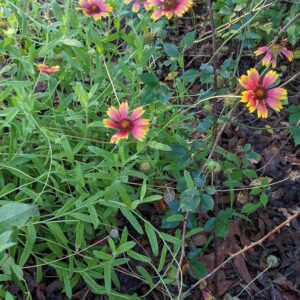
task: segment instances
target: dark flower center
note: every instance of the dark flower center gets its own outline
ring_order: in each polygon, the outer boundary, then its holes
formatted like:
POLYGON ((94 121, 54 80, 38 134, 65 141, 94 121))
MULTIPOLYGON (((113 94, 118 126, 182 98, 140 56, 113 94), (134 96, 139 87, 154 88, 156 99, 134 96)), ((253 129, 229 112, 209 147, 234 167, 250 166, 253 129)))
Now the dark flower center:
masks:
POLYGON ((95 5, 91 5, 88 9, 90 13, 95 14, 100 12, 101 11, 100 7, 94 4, 95 5))
POLYGON ((275 54, 275 55, 280 53, 282 50, 282 46, 280 44, 276 44, 272 46, 271 49, 271 53, 275 54))
POLYGON ((267 95, 267 90, 261 86, 258 86, 254 91, 255 96, 257 100, 265 100, 267 95))
POLYGON ((177 5, 178 4, 178 0, 164 0, 164 7, 169 10, 170 10, 174 9, 177 5))
POLYGON ((129 132, 133 127, 133 122, 131 120, 127 119, 124 119, 119 122, 119 127, 122 132, 129 132))

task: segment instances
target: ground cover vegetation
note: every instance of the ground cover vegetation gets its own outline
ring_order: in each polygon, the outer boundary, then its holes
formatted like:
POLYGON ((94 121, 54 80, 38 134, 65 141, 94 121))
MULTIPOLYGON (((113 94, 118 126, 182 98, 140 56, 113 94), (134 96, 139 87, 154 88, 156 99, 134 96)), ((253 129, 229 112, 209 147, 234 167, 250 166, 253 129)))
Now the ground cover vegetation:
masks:
POLYGON ((300 16, 300 1, 264 0, 83 0, 79 1, 67 0, 0 0, 0 156, 0 299, 18 299, 285 299, 300 299, 299 204, 300 126, 300 50, 299 46, 300 16))

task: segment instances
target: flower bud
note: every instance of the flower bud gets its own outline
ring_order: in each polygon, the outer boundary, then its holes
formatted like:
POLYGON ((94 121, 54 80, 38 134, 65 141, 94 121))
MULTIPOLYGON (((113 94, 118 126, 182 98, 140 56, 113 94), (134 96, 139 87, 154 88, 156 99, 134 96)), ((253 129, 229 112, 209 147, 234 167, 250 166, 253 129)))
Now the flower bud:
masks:
POLYGON ((139 168, 141 172, 148 173, 151 169, 151 164, 147 161, 143 161, 140 165, 140 166, 139 168))
POLYGON ((147 44, 151 44, 153 43, 155 39, 155 35, 153 33, 149 32, 144 32, 143 36, 144 38, 145 43, 147 44))

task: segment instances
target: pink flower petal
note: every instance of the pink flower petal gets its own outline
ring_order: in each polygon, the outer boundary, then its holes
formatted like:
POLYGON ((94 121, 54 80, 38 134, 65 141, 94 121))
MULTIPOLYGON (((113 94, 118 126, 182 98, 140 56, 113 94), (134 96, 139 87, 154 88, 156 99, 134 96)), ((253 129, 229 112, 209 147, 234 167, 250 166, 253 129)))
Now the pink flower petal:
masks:
POLYGON ((119 121, 123 118, 122 117, 119 112, 119 110, 112 106, 108 109, 107 114, 112 120, 119 122, 117 121, 119 121))
POLYGON ((148 130, 148 126, 134 126, 132 130, 131 131, 132 136, 139 141, 142 141, 145 137, 147 134, 148 130))
POLYGON ((163 5, 163 1, 159 0, 149 0, 147 1, 150 5, 155 6, 162 6, 163 5))
POLYGON ((244 88, 248 90, 255 90, 258 85, 260 76, 257 70, 253 68, 247 71, 247 75, 242 75, 240 79, 239 80, 240 85, 244 88))
POLYGON ((271 53, 267 53, 263 58, 262 60, 262 64, 263 66, 267 66, 269 65, 272 58, 272 54, 271 53))
POLYGON ((163 9, 159 9, 155 11, 154 11, 151 16, 151 18, 155 21, 162 17, 163 15, 163 9))
POLYGON ((259 102, 257 106, 257 116, 260 118, 267 118, 268 116, 268 110, 265 104, 261 102, 259 102))
POLYGON ((119 112, 121 119, 126 119, 128 115, 129 107, 128 109, 128 104, 127 102, 123 102, 120 106, 119 108, 119 112))
POLYGON ((272 99, 279 100, 286 100, 287 98, 287 90, 279 87, 277 87, 272 89, 271 89, 267 91, 267 97, 274 98, 272 99))
POLYGON ((134 121, 142 116, 145 111, 144 110, 142 107, 137 107, 139 108, 134 109, 129 119, 132 121, 134 121))
POLYGON ((263 80, 262 85, 264 88, 268 88, 274 84, 278 79, 279 76, 278 75, 275 71, 271 70, 264 76, 263 80))
POLYGON ((262 47, 258 48, 259 49, 255 51, 254 54, 257 56, 263 54, 268 51, 270 47, 266 46, 262 47))
POLYGON ((291 62, 293 59, 293 52, 284 47, 282 51, 280 52, 291 62))
POLYGON ((280 111, 282 109, 282 105, 280 101, 270 97, 267 97, 266 99, 266 103, 272 108, 276 111, 280 111))
POLYGON ((245 103, 249 102, 253 97, 253 95, 252 91, 249 91, 247 90, 242 92, 242 96, 240 102, 245 103))
POLYGON ((128 139, 128 132, 118 132, 114 134, 111 138, 110 143, 114 144, 118 144, 118 142, 122 139, 128 139))
POLYGON ((137 120, 133 121, 133 125, 136 126, 145 126, 149 125, 149 120, 147 119, 135 119, 137 120))
POLYGON ((132 11, 135 13, 137 13, 140 9, 140 5, 141 7, 140 2, 139 0, 135 2, 132 7, 132 11))
POLYGON ((103 121, 103 125, 107 128, 117 129, 119 128, 118 124, 117 124, 110 119, 104 119, 103 121))

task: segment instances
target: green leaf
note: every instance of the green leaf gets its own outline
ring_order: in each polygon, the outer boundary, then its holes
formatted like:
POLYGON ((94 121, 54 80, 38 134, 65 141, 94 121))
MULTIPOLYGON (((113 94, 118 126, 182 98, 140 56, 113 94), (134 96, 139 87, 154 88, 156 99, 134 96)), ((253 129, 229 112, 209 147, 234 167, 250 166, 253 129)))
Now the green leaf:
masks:
POLYGON ((165 53, 169 56, 174 57, 178 56, 179 54, 177 47, 173 44, 164 43, 163 45, 165 53))
POLYGON ((66 45, 74 47, 83 47, 83 46, 82 42, 76 39, 72 38, 66 38, 68 37, 61 39, 61 42, 66 45))
POLYGON ((23 267, 27 261, 29 257, 32 253, 32 250, 36 240, 36 232, 35 228, 33 224, 28 224, 27 227, 26 239, 26 243, 21 255, 19 263, 20 266, 23 267))
POLYGON ((119 246, 116 251, 116 255, 119 255, 123 253, 128 251, 134 247, 135 247, 136 243, 132 241, 131 241, 124 243, 119 246))
POLYGON ((15 227, 19 228, 25 225, 29 218, 33 216, 36 211, 35 207, 31 205, 22 203, 9 203, 0 207, 0 231, 5 231, 10 229, 13 227, 15 227))
POLYGON ((186 71, 179 77, 185 82, 186 82, 190 83, 196 80, 199 75, 200 75, 199 71, 198 71, 194 69, 190 69, 186 71))
POLYGON ((112 267, 110 263, 106 263, 108 264, 105 264, 104 269, 104 279, 105 289, 107 293, 110 293, 111 291, 111 279, 112 271, 112 267))
POLYGON ((184 221, 184 216, 180 214, 175 214, 177 215, 172 215, 167 218, 166 221, 169 222, 180 222, 184 221))
POLYGON ((204 277, 207 273, 207 268, 201 263, 195 260, 194 260, 190 263, 190 267, 189 272, 192 277, 196 279, 199 279, 204 277))
POLYGON ((168 145, 164 144, 154 141, 150 141, 148 144, 149 147, 155 149, 155 150, 168 151, 173 151, 173 149, 168 145))
POLYGON ((214 205, 214 199, 208 194, 201 194, 201 206, 204 210, 206 212, 213 209, 214 205))
POLYGON ((145 85, 155 86, 159 85, 159 81, 155 74, 151 73, 144 73, 140 75, 140 79, 141 79, 143 83, 147 84, 145 85))
POLYGON ((79 221, 76 226, 75 232, 76 238, 75 243, 75 247, 78 251, 81 247, 84 239, 84 222, 80 221, 79 221))
POLYGON ((136 218, 129 210, 130 209, 124 208, 120 208, 121 211, 125 218, 130 222, 133 227, 138 233, 143 234, 143 230, 141 226, 136 218))
POLYGON ((151 263, 151 259, 148 257, 144 255, 143 255, 131 250, 130 249, 127 253, 127 255, 128 255, 134 259, 145 263, 151 263))
POLYGON ((196 189, 188 189, 181 194, 181 198, 180 207, 183 212, 196 212, 201 200, 199 191, 196 189))
POLYGON ((158 246, 156 234, 152 226, 147 221, 145 224, 145 230, 149 240, 154 257, 158 255, 158 246))
POLYGON ((259 208, 260 208, 260 204, 259 203, 255 204, 256 203, 248 203, 246 204, 242 207, 242 208, 241 212, 247 214, 252 214, 254 212, 259 208))
POLYGON ((194 228, 187 232, 186 237, 187 238, 189 238, 196 234, 202 233, 202 232, 206 230, 202 227, 196 227, 198 228, 194 228))
POLYGON ((189 172, 185 170, 184 171, 184 176, 188 189, 193 189, 195 188, 193 180, 189 172))
POLYGON ((189 32, 183 36, 180 42, 180 46, 184 48, 191 48, 193 45, 195 40, 196 34, 196 30, 192 30, 194 31, 189 32))
POLYGON ((151 288, 155 287, 154 286, 154 283, 153 283, 151 275, 150 275, 146 269, 140 266, 137 266, 137 270, 143 277, 150 287, 151 288))
POLYGON ((258 176, 255 170, 247 169, 242 171, 245 176, 249 178, 254 179, 258 178, 258 176))
POLYGON ((61 144, 68 160, 68 161, 72 163, 73 161, 74 163, 74 155, 71 147, 67 138, 65 137, 61 139, 61 144))
POLYGON ((260 203, 264 206, 262 207, 266 207, 268 202, 268 195, 267 197, 266 193, 262 193, 260 196, 260 203))
POLYGON ((11 242, 11 233, 13 232, 9 231, 6 231, 0 234, 0 253, 9 248, 15 245, 15 243, 13 242, 11 242))

